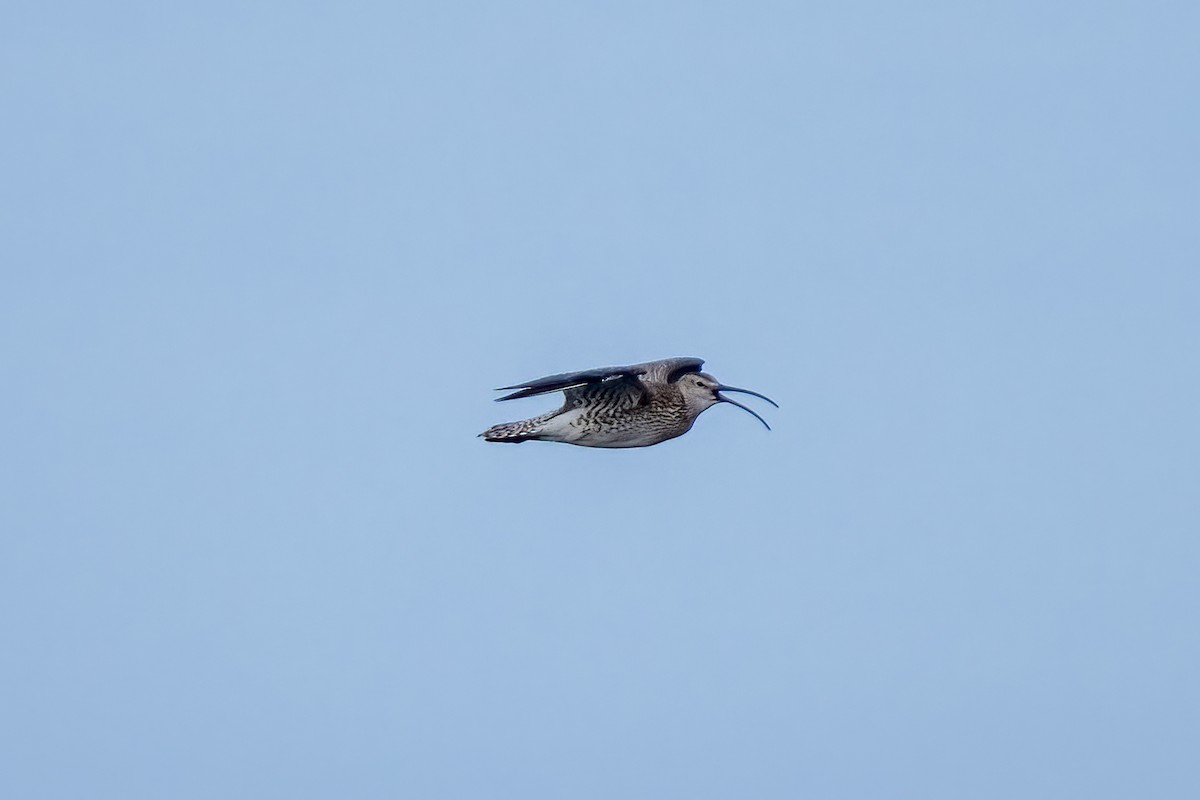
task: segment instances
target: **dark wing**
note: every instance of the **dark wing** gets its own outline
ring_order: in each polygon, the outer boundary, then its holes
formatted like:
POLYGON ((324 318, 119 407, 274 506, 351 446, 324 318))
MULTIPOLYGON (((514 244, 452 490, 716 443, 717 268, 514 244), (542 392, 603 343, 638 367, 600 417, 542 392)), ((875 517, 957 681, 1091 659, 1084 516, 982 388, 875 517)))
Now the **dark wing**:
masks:
POLYGON ((698 372, 703 363, 702 359, 690 358, 673 358, 627 366, 609 367, 553 375, 500 388, 500 390, 519 389, 511 394, 498 398, 498 401, 523 398, 618 379, 643 379, 658 382, 669 382, 689 372, 698 372))
POLYGON ((644 381, 659 380, 666 383, 673 383, 685 375, 700 372, 704 363, 702 359, 690 357, 678 357, 649 363, 645 365, 649 368, 644 381))
POLYGON ((499 390, 520 389, 517 392, 498 398, 497 401, 525 398, 533 396, 625 377, 637 377, 644 373, 644 365, 630 365, 632 366, 598 368, 584 371, 557 374, 500 388, 499 390))
POLYGON ((649 395, 640 377, 623 375, 606 379, 599 382, 585 384, 564 389, 564 408, 573 408, 592 405, 606 406, 612 409, 630 409, 648 403, 649 395))

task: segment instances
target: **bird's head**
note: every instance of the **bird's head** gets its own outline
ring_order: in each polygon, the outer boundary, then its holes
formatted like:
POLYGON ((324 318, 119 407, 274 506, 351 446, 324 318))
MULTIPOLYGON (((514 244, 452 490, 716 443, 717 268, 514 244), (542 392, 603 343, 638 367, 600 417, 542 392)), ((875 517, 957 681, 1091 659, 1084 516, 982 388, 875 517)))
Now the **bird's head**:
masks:
POLYGON ((693 418, 717 403, 729 403, 751 414, 769 429, 771 428, 762 417, 749 408, 723 395, 722 392, 744 393, 758 397, 778 408, 778 404, 769 398, 756 392, 722 384, 709 374, 701 372, 684 374, 677 381, 688 408, 692 412, 693 418))

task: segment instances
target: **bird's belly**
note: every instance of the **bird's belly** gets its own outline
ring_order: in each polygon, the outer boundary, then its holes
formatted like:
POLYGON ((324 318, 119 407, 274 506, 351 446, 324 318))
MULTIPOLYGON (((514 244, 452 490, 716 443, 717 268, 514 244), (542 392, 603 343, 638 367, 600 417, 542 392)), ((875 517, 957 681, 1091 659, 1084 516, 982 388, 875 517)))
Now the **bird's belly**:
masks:
POLYGON ((569 442, 577 445, 601 448, 630 448, 650 446, 680 435, 675 433, 642 431, 639 432, 600 433, 590 435, 586 434, 569 442))
POLYGON ((588 419, 586 415, 581 415, 567 424, 561 441, 581 446, 604 448, 630 448, 650 446, 678 436, 686 432, 690 426, 674 420, 642 419, 635 417, 622 417, 614 419, 588 419))

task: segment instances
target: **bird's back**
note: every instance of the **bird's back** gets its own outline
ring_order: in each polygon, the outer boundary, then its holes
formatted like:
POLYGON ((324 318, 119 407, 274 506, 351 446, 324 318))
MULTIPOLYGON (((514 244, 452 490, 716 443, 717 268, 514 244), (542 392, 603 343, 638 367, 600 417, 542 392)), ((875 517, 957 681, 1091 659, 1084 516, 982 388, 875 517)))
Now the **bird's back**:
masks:
POLYGON ((632 387, 620 379, 567 390, 565 403, 559 414, 545 425, 546 432, 554 434, 557 440, 598 447, 638 447, 656 443, 684 434, 692 423, 680 392, 674 385, 663 383, 640 384, 632 387))

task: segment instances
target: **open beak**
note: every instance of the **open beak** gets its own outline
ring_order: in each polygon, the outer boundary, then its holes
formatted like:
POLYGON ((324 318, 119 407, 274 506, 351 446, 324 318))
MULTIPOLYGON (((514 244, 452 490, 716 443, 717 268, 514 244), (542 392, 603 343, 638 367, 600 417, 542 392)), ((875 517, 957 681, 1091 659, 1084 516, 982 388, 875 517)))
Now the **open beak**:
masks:
POLYGON ((718 401, 731 404, 749 413, 761 422, 770 431, 770 427, 764 419, 750 408, 729 398, 725 397, 720 394, 721 391, 743 393, 755 396, 768 402, 777 408, 779 407, 777 403, 764 395, 753 391, 725 385, 718 385, 716 388, 716 396, 718 401))

